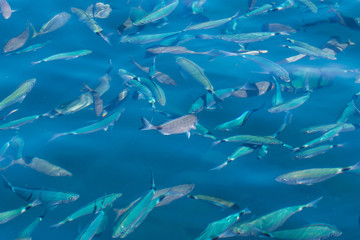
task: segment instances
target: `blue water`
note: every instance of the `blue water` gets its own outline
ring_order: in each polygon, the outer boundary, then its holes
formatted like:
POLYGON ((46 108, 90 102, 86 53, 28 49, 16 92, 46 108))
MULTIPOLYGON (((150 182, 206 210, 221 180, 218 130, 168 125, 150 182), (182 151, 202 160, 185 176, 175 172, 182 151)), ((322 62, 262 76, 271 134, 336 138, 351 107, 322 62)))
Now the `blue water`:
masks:
MULTIPOLYGON (((244 219, 255 218, 284 207, 303 204, 323 196, 318 208, 305 209, 288 220, 280 229, 291 229, 314 223, 330 223, 344 233, 336 239, 347 240, 360 238, 359 216, 360 212, 359 176, 352 174, 342 174, 326 181, 311 186, 282 184, 275 181, 276 176, 292 171, 313 168, 350 166, 359 161, 359 131, 341 133, 332 143, 345 143, 345 147, 333 149, 323 155, 303 160, 292 160, 290 150, 280 146, 270 146, 266 159, 258 160, 255 152, 238 159, 219 171, 208 171, 225 161, 239 143, 223 143, 211 148, 213 140, 194 134, 188 140, 185 134, 164 136, 155 131, 140 131, 142 117, 152 119, 152 123, 160 124, 169 118, 154 112, 145 100, 136 100, 129 96, 122 106, 126 109, 118 121, 109 130, 82 135, 70 135, 48 142, 55 133, 68 131, 94 123, 102 117, 97 118, 91 106, 74 114, 52 118, 41 118, 16 130, 5 130, 1 131, 0 146, 16 134, 25 140, 24 155, 43 158, 70 171, 74 175, 70 177, 51 177, 22 166, 15 165, 2 172, 15 186, 79 193, 80 197, 77 201, 47 209, 44 220, 34 231, 32 235, 35 240, 55 239, 59 240, 74 239, 94 218, 94 214, 73 221, 58 228, 49 228, 84 205, 105 194, 120 192, 124 195, 114 203, 114 208, 121 208, 148 192, 152 170, 157 189, 190 183, 196 184, 192 194, 201 194, 219 197, 236 203, 242 208, 249 207, 253 213, 244 219)), ((53 32, 28 40, 24 47, 52 40, 49 44, 37 51, 15 55, 1 55, 0 88, 0 99, 5 98, 27 79, 37 78, 35 86, 22 103, 13 105, 2 111, 1 116, 16 108, 20 109, 5 120, 13 120, 30 115, 46 113, 63 103, 75 98, 84 92, 83 82, 94 88, 108 69, 109 58, 113 63, 111 89, 101 97, 106 106, 125 86, 117 72, 120 67, 139 76, 147 76, 130 61, 130 55, 144 66, 150 66, 153 58, 145 58, 146 47, 158 44, 122 44, 116 30, 129 16, 130 7, 138 7, 138 1, 105 1, 114 9, 107 19, 95 19, 112 41, 112 47, 95 34, 70 11, 71 7, 85 9, 96 1, 33 1, 9 0, 12 9, 16 10, 7 21, 0 16, 1 44, 5 45, 9 39, 18 35, 25 30, 28 20, 38 29, 55 14, 65 11, 72 15, 66 25, 53 32), (82 49, 93 50, 92 54, 74 59, 46 62, 31 67, 30 63, 57 53, 73 51, 82 49)), ((346 42, 349 37, 355 43, 336 55, 337 61, 305 58, 295 63, 282 65, 290 72, 304 66, 356 69, 358 65, 360 32, 338 23, 327 23, 303 28, 304 24, 326 19, 333 15, 329 10, 328 3, 312 0, 319 8, 318 13, 311 13, 303 4, 283 11, 266 13, 239 21, 238 32, 260 32, 264 23, 282 23, 299 30, 288 37, 319 47, 334 36, 339 37, 341 42, 346 42)), ((164 207, 155 208, 146 219, 127 239, 194 239, 212 222, 230 215, 233 211, 183 197, 164 207)), ((346 105, 360 89, 354 74, 331 74, 332 84, 326 87, 313 90, 309 100, 303 105, 291 111, 293 115, 292 123, 281 133, 279 139, 293 146, 300 146, 320 135, 307 135, 301 132, 302 128, 320 124, 334 123, 346 105)), ((201 124, 212 131, 218 139, 239 134, 249 134, 263 136, 272 135, 282 124, 285 113, 272 114, 263 109, 254 113, 243 126, 231 132, 220 132, 213 129, 216 125, 235 118, 247 110, 259 107, 266 101, 266 109, 270 106, 274 90, 258 97, 241 98, 229 97, 213 110, 204 110, 197 115, 201 124)), ((254 62, 246 61, 240 57, 217 58, 212 61, 208 55, 184 55, 201 66, 216 89, 239 86, 247 82, 270 81, 269 74, 259 74, 263 69, 254 62)), ((182 79, 173 54, 162 54, 157 57, 157 69, 169 75, 177 82, 177 86, 161 85, 167 97, 166 107, 156 106, 164 111, 185 115, 193 102, 207 91, 198 82, 182 79)), ((241 15, 248 10, 248 1, 208 0, 204 5, 204 16, 211 20, 229 17, 239 10, 241 15)), ((280 45, 291 45, 284 39, 288 36, 277 35, 267 40, 246 45, 247 49, 255 50, 259 49, 268 50, 263 56, 275 62, 298 53, 280 45)), ((167 25, 161 28, 149 23, 139 34, 163 33, 185 29, 193 20, 180 1, 176 9, 168 16, 167 25)), ((45 212, 46 207, 41 206, 33 209, 7 223, 0 226, 0 239, 15 239, 20 231, 45 212)), ((238 45, 230 42, 195 39, 184 44, 188 49, 199 52, 215 49, 234 51, 239 49, 238 45)), ((4 187, 0 187, 0 212, 24 206, 26 202, 4 187)), ((359 17, 360 1, 344 0, 334 7, 347 17, 359 17)), ((115 215, 112 211, 106 230, 94 239, 111 239, 115 215)), ((196 31, 190 34, 223 34, 225 25, 213 29, 196 31)), ((158 1, 143 0, 142 8, 149 13, 158 1)), ((287 101, 304 94, 284 92, 283 96, 287 101)), ((348 122, 359 123, 358 114, 354 114, 348 122)), ((269 1, 257 0, 255 7, 261 6, 269 1)), ((274 0, 276 5, 283 2, 274 0)))

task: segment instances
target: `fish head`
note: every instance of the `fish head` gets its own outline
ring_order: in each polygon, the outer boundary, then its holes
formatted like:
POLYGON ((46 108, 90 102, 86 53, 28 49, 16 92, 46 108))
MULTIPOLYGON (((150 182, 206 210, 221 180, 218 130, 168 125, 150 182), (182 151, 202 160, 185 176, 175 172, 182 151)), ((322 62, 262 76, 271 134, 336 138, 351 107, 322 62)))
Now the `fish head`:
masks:
POLYGON ((295 185, 293 184, 297 184, 296 181, 295 181, 287 176, 288 175, 282 175, 278 177, 275 179, 275 180, 280 183, 290 184, 295 185))
POLYGON ((123 36, 120 41, 122 43, 132 43, 133 42, 132 39, 127 36, 123 36))
POLYGON ((76 201, 79 197, 79 195, 75 193, 70 193, 69 192, 68 197, 64 202, 71 202, 76 201))
POLYGON ((239 225, 233 228, 232 227, 232 232, 234 232, 237 236, 241 236, 244 237, 253 235, 253 230, 250 224, 248 224, 244 223, 244 224, 239 225))

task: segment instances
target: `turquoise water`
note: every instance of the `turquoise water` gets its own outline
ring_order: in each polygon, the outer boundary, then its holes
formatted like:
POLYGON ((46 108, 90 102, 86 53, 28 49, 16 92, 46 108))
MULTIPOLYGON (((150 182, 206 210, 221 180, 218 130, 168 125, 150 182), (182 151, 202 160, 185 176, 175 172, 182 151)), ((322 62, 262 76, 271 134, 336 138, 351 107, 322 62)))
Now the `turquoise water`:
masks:
MULTIPOLYGON (((18 129, 1 130, 0 146, 16 135, 24 139, 23 155, 42 158, 71 172, 72 177, 52 177, 17 164, 1 172, 15 186, 77 193, 81 196, 74 202, 53 207, 39 206, 0 226, 0 239, 13 239, 38 216, 45 214, 44 219, 33 232, 33 239, 74 239, 95 218, 94 214, 72 221, 58 228, 50 227, 86 204, 106 194, 119 192, 124 195, 114 203, 113 208, 122 208, 149 191, 152 171, 158 189, 184 184, 196 184, 192 193, 218 197, 234 202, 242 209, 248 207, 253 212, 239 221, 254 219, 283 207, 305 204, 323 195, 318 208, 309 208, 290 218, 279 230, 296 228, 315 223, 326 223, 336 226, 343 234, 336 239, 360 239, 359 217, 360 210, 358 189, 360 178, 357 174, 342 174, 326 181, 312 185, 289 185, 277 182, 275 178, 282 174, 301 169, 350 166, 359 161, 359 130, 341 133, 333 140, 322 144, 346 144, 310 159, 294 160, 292 151, 282 146, 271 146, 265 159, 257 160, 257 150, 232 162, 219 171, 209 171, 224 162, 240 143, 222 143, 212 147, 214 140, 195 134, 188 139, 185 134, 163 135, 156 131, 140 131, 142 116, 157 126, 170 119, 154 110, 147 101, 134 99, 132 90, 121 106, 126 110, 109 130, 81 135, 68 135, 49 141, 54 134, 65 132, 95 123, 104 118, 96 116, 93 104, 76 113, 52 118, 43 117, 18 129)), ((117 69, 124 69, 141 77, 148 77, 132 63, 130 56, 144 66, 151 66, 153 58, 145 56, 146 48, 160 44, 159 42, 144 44, 127 44, 119 42, 122 36, 116 30, 129 16, 131 7, 137 7, 140 1, 107 1, 113 10, 108 18, 96 20, 110 40, 111 46, 93 32, 70 11, 71 6, 85 10, 93 1, 34 1, 8 0, 14 11, 9 19, 0 18, 1 41, 3 45, 26 29, 28 20, 38 29, 56 14, 64 11, 71 14, 70 21, 55 31, 31 39, 33 30, 23 48, 38 43, 52 41, 38 51, 19 54, 1 54, 0 99, 4 99, 27 79, 36 78, 36 84, 21 104, 17 103, 2 110, 0 115, 5 115, 13 109, 19 110, 6 118, 5 122, 32 115, 48 113, 57 106, 73 99, 86 92, 83 82, 94 89, 108 69, 110 58, 112 62, 110 88, 101 98, 105 107, 126 87, 117 69), (45 62, 32 66, 33 62, 58 53, 75 51, 84 49, 92 50, 92 54, 73 59, 45 62)), ((360 2, 352 0, 326 1, 313 0, 319 11, 314 13, 301 3, 286 10, 269 12, 239 20, 236 33, 260 32, 265 23, 287 24, 298 31, 289 35, 280 34, 263 41, 245 44, 247 50, 268 50, 262 57, 277 62, 299 53, 282 45, 294 46, 286 38, 302 41, 319 48, 332 37, 338 37, 339 42, 344 43, 350 38, 355 44, 336 54, 337 60, 304 58, 294 63, 282 64, 293 81, 295 71, 306 72, 303 67, 323 68, 322 77, 330 83, 320 88, 311 88, 309 100, 299 107, 292 110, 292 121, 277 138, 291 146, 299 147, 322 134, 310 135, 301 132, 302 128, 323 124, 335 123, 344 108, 360 90, 356 82, 359 51, 359 29, 327 20, 336 15, 330 11, 329 5, 348 18, 359 17, 360 2), (353 70, 346 73, 341 70, 353 70)), ((272 77, 259 65, 240 56, 228 57, 187 54, 159 54, 156 60, 156 69, 167 74, 177 82, 176 86, 161 84, 166 96, 166 106, 155 104, 156 109, 178 116, 186 115, 192 103, 207 92, 204 86, 191 79, 184 79, 174 57, 180 56, 190 59, 202 68, 216 90, 262 81, 272 82, 272 77)), ((241 134, 268 136, 277 131, 283 122, 285 113, 268 113, 275 90, 271 90, 260 96, 244 98, 228 97, 212 110, 204 110, 196 114, 200 123, 212 132, 218 139, 241 134), (265 103, 264 107, 250 116, 243 126, 229 132, 213 130, 218 124, 234 119, 247 110, 260 107, 265 103)), ((212 222, 233 214, 233 210, 220 208, 204 202, 183 197, 164 207, 155 208, 144 221, 127 239, 195 239, 212 222)), ((195 18, 182 1, 168 17, 164 25, 151 23, 133 31, 139 34, 151 34, 178 31, 202 21, 231 17, 239 10, 239 16, 248 12, 248 1, 208 0, 203 6, 204 12, 195 18)), ((195 38, 181 45, 196 52, 224 50, 236 52, 240 48, 237 43, 195 38)), ((5 187, 0 187, 0 212, 28 204, 5 187)), ((111 239, 116 214, 111 211, 105 232, 93 239, 111 239)), ((208 34, 215 35, 224 34, 227 24, 215 28, 182 33, 191 35, 208 34)), ((285 82, 278 80, 283 87, 282 96, 287 101, 304 95, 304 88, 296 93, 284 90, 285 82)), ((141 7, 149 13, 161 1, 143 0, 141 7)), ((359 113, 355 110, 347 122, 359 123, 359 113)), ((269 1, 256 0, 255 8, 269 1)), ((275 7, 283 2, 274 0, 275 7)))

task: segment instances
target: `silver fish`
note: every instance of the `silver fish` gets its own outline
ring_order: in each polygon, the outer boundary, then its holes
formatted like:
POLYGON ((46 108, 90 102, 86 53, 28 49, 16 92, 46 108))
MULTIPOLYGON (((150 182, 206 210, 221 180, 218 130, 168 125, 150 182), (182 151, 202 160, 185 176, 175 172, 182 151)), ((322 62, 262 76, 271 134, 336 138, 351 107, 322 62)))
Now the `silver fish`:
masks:
POLYGON ((19 35, 9 40, 6 44, 3 49, 4 53, 10 52, 16 50, 20 48, 25 44, 28 39, 29 35, 29 24, 27 24, 27 26, 26 30, 19 35))
POLYGON ((5 19, 9 19, 11 17, 12 11, 10 6, 6 0, 0 0, 0 6, 2 14, 5 19))
POLYGON ((71 15, 69 13, 65 12, 61 12, 53 17, 46 23, 42 26, 39 32, 36 31, 33 25, 31 25, 33 29, 33 33, 34 31, 32 38, 36 37, 37 36, 52 32, 60 28, 66 24, 69 20, 71 17, 71 15))
POLYGON ((36 82, 36 79, 29 79, 21 84, 15 91, 0 102, 0 111, 6 107, 7 107, 15 103, 20 102, 20 103, 24 100, 27 95, 32 89, 36 82))

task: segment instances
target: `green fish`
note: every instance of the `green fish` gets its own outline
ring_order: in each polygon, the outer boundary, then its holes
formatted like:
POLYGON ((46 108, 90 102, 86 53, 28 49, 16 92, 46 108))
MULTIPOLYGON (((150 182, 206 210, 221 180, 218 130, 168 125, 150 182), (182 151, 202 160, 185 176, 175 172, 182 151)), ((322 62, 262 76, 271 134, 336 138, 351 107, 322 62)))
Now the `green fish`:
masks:
POLYGON ((34 65, 38 64, 42 62, 46 62, 50 61, 63 59, 67 60, 77 58, 81 56, 84 56, 92 53, 92 51, 90 50, 79 50, 77 51, 67 52, 53 55, 51 56, 38 61, 33 62, 30 64, 34 65))
POLYGON ((290 147, 281 141, 271 136, 264 136, 244 135, 235 135, 224 139, 215 141, 214 144, 215 145, 221 142, 240 142, 257 145, 264 145, 262 144, 269 145, 282 145, 286 147, 290 147))
POLYGON ((232 34, 220 35, 214 36, 214 38, 219 39, 226 41, 233 42, 240 44, 250 43, 254 42, 263 41, 269 38, 280 34, 281 33, 269 32, 255 32, 251 33, 243 33, 231 35, 232 34))
POLYGON ((37 206, 42 203, 36 199, 36 200, 31 203, 28 204, 28 205, 15 209, 0 213, 0 224, 3 224, 8 222, 18 216, 24 213, 30 209, 31 208, 37 206))
MULTIPOLYGON (((319 133, 319 132, 322 133, 327 132, 332 129, 338 126, 340 124, 338 123, 334 123, 336 124, 332 124, 318 125, 302 129, 301 131, 308 134, 319 133)), ((341 132, 344 132, 353 131, 360 127, 359 126, 358 124, 344 123, 341 132)))
POLYGON ((335 137, 339 135, 343 128, 343 124, 339 123, 341 124, 338 124, 333 128, 329 130, 319 137, 305 144, 299 148, 295 149, 296 150, 309 147, 313 145, 321 143, 326 141, 331 140, 335 137))
POLYGON ((284 208, 278 210, 263 216, 254 220, 243 223, 237 224, 231 228, 231 231, 237 235, 245 237, 248 236, 257 236, 259 231, 270 232, 274 231, 281 226, 292 216, 296 213, 302 211, 304 208, 317 207, 317 203, 324 197, 321 197, 311 202, 303 205, 292 206, 284 208))
POLYGON ((295 156, 293 156, 297 159, 306 159, 314 157, 325 153, 329 150, 336 147, 342 147, 345 145, 341 144, 335 144, 331 145, 323 145, 316 147, 308 149, 302 150, 304 151, 297 152, 295 156))
POLYGON ((7 107, 15 103, 20 102, 20 103, 24 100, 27 95, 32 89, 34 86, 36 82, 36 79, 34 78, 32 79, 30 79, 22 83, 15 91, 0 102, 0 111, 6 107, 7 107))
POLYGON ((26 48, 20 50, 16 52, 15 53, 15 54, 19 54, 27 52, 36 51, 41 48, 50 43, 52 41, 47 41, 43 43, 34 44, 26 48))
POLYGON ((310 97, 310 95, 309 93, 305 95, 298 98, 296 98, 282 104, 274 106, 269 109, 268 108, 268 112, 273 113, 277 113, 291 110, 299 107, 305 103, 310 97))
POLYGON ((222 235, 234 224, 239 220, 241 216, 251 213, 251 211, 247 208, 237 213, 227 216, 227 217, 209 224, 206 228, 195 240, 210 240, 215 239, 222 238, 222 235))
POLYGON ((93 124, 67 132, 55 134, 49 141, 51 141, 59 137, 67 135, 73 135, 86 134, 96 132, 102 130, 107 131, 109 127, 113 126, 114 124, 119 118, 121 114, 124 110, 124 108, 119 108, 119 109, 109 116, 93 124))
POLYGON ((185 30, 181 30, 181 31, 170 32, 166 33, 156 34, 138 35, 131 36, 127 35, 123 36, 120 40, 121 43, 143 44, 159 41, 167 37, 168 37, 182 33, 185 30))
POLYGON ((153 81, 147 78, 140 77, 136 77, 135 80, 137 80, 140 82, 145 86, 149 88, 156 101, 161 105, 164 106, 166 103, 166 97, 164 92, 162 88, 157 84, 153 81))
POLYGON ((339 174, 349 172, 357 172, 356 170, 360 169, 360 162, 359 162, 355 164, 355 165, 347 167, 327 168, 319 168, 307 169, 299 171, 296 171, 288 173, 278 176, 275 180, 278 182, 287 184, 292 185, 312 185, 316 183, 322 182, 331 178, 339 174))
MULTIPOLYGON (((212 170, 219 170, 226 166, 231 162, 242 156, 246 155, 254 151, 254 147, 246 146, 241 146, 235 150, 228 158, 225 162, 220 165, 216 167, 211 169, 212 170)), ((263 144, 262 146, 264 146, 263 144)))
POLYGON ((43 220, 44 216, 39 216, 41 217, 38 217, 28 226, 22 231, 21 231, 16 239, 17 240, 30 240, 32 239, 31 235, 34 230, 42 220, 43 220))
POLYGON ((153 180, 152 186, 149 192, 144 196, 137 201, 133 203, 133 204, 120 219, 119 219, 114 227, 112 237, 115 238, 125 238, 129 234, 135 230, 145 219, 152 209, 156 206, 159 201, 159 198, 152 200, 155 193, 155 185, 153 180))
POLYGON ((336 122, 337 123, 344 123, 354 114, 357 109, 356 110, 354 99, 353 100, 349 102, 343 110, 341 115, 336 122))
POLYGON ((215 127, 215 130, 223 130, 230 131, 242 126, 249 117, 255 112, 259 110, 260 109, 251 109, 253 110, 248 110, 246 111, 238 117, 236 119, 226 122, 215 127))
POLYGON ((324 224, 320 223, 321 224, 311 224, 302 228, 277 231, 270 233, 264 234, 263 232, 264 235, 275 239, 284 240, 321 240, 326 239, 330 237, 338 237, 342 235, 342 232, 340 231, 334 226, 328 224, 324 224))
POLYGON ((138 26, 144 25, 149 23, 154 22, 160 19, 164 18, 170 14, 177 6, 179 2, 178 0, 175 0, 169 4, 162 7, 148 14, 147 14, 141 18, 140 18, 133 22, 133 25, 138 26))
POLYGON ((195 125, 195 129, 196 128, 195 130, 194 128, 192 132, 199 135, 210 138, 210 139, 215 140, 216 140, 216 137, 206 128, 197 122, 195 125))
POLYGON ((302 3, 307 7, 314 13, 317 13, 318 12, 318 8, 317 7, 314 3, 309 0, 296 0, 302 3))
POLYGON ((215 20, 205 22, 193 25, 190 26, 186 28, 187 31, 194 30, 210 29, 213 28, 223 25, 237 17, 239 13, 239 11, 234 15, 232 17, 215 20))
POLYGON ((30 123, 34 121, 43 116, 44 115, 32 115, 34 116, 30 116, 15 120, 11 121, 6 123, 0 124, 0 130, 15 129, 19 129, 19 127, 28 123, 30 123))
POLYGON ((103 209, 113 204, 113 202, 122 196, 122 193, 113 193, 101 197, 93 201, 86 205, 67 217, 63 220, 56 224, 52 225, 52 227, 58 227, 68 222, 70 222, 80 217, 90 214, 99 209, 103 209))
POLYGON ((32 201, 39 200, 40 204, 49 205, 57 205, 71 202, 76 201, 79 197, 79 195, 74 193, 60 192, 53 191, 41 189, 30 189, 14 186, 4 177, 6 176, 1 175, 6 186, 14 193, 26 201, 32 201))
POLYGON ((86 227, 76 239, 77 240, 91 240, 96 234, 102 223, 105 216, 105 214, 103 210, 101 210, 97 215, 95 219, 86 227))
MULTIPOLYGON (((336 60, 335 54, 329 51, 325 51, 325 50, 314 47, 310 45, 306 46, 308 47, 294 46, 290 46, 284 45, 282 46, 296 51, 302 54, 308 55, 309 56, 313 58, 323 58, 332 60, 336 60)), ((293 43, 294 40, 288 39, 289 41, 293 43)), ((302 43, 305 44, 307 43, 302 43)))

